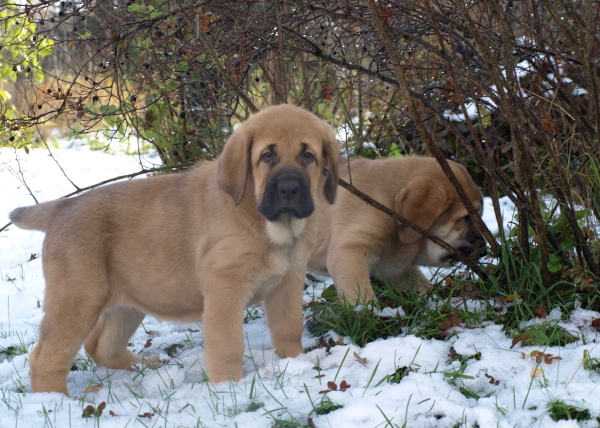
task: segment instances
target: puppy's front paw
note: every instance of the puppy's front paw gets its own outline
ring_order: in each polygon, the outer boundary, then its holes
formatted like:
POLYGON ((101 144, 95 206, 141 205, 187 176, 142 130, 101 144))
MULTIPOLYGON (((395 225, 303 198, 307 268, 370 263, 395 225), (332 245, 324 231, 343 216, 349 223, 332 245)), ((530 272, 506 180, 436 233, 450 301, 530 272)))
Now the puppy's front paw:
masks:
POLYGON ((288 344, 288 345, 276 348, 275 351, 276 355, 281 358, 292 358, 304 353, 303 347, 299 344, 293 343, 295 344, 288 344))
POLYGON ((153 355, 146 357, 142 357, 141 362, 144 365, 150 368, 156 369, 162 366, 164 362, 160 359, 159 355, 153 355))

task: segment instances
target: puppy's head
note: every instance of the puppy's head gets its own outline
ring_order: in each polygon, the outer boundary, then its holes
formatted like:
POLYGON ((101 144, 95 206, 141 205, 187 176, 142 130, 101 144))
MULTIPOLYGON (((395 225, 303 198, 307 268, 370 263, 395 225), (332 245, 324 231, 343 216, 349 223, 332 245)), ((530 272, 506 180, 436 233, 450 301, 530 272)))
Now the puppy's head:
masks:
MULTIPOLYGON (((467 257, 483 257, 486 253, 486 244, 485 240, 474 224, 466 209, 460 200, 457 193, 437 163, 433 167, 423 170, 404 187, 396 196, 396 212, 445 241, 460 251, 467 257)), ((439 266, 456 260, 451 253, 424 237, 406 225, 399 225, 398 231, 400 242, 404 244, 413 244, 423 239, 423 243, 417 262, 422 265, 439 266)), ((477 211, 481 215, 483 208, 483 199, 481 193, 465 168, 454 162, 448 161, 451 168, 477 211)))
POLYGON ((236 129, 226 144, 219 161, 218 183, 220 188, 233 197, 235 204, 239 205, 245 197, 255 197, 258 210, 267 220, 267 231, 274 242, 282 244, 290 242, 302 234, 305 224, 304 220, 314 212, 317 192, 323 191, 329 203, 333 203, 336 194, 338 171, 337 161, 339 150, 333 129, 325 122, 303 109, 290 105, 281 105, 268 108, 257 114, 236 129))

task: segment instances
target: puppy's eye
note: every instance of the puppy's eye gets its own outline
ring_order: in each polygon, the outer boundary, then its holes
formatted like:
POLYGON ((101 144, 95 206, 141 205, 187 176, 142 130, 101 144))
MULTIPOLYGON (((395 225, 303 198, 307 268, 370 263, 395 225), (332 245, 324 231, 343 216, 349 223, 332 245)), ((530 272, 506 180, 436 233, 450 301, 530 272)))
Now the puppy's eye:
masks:
POLYGON ((466 215, 464 218, 465 221, 469 223, 472 223, 472 219, 470 215, 466 215))
POLYGON ((308 162, 313 162, 315 159, 314 155, 310 152, 304 152, 303 154, 303 158, 305 162, 310 163, 308 162))
POLYGON ((268 151, 266 152, 265 152, 261 155, 260 160, 266 162, 270 163, 273 160, 274 156, 272 152, 268 151))

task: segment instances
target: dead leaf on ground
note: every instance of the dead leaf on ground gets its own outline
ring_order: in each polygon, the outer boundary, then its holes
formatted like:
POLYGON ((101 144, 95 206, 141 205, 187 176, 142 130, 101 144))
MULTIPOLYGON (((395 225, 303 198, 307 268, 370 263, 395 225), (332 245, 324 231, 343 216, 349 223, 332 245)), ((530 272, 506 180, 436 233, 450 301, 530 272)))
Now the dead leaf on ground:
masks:
POLYGON ((534 367, 531 372, 530 375, 532 378, 541 376, 543 374, 543 370, 540 368, 536 368, 534 367))
POLYGON ((171 345, 164 350, 167 354, 169 357, 173 358, 180 352, 180 348, 183 348, 183 345, 179 344, 176 343, 176 344, 171 345))
POLYGON ((317 347, 320 348, 326 348, 326 352, 330 354, 330 349, 338 345, 345 345, 343 336, 340 336, 337 341, 334 341, 332 337, 329 337, 327 340, 325 335, 318 338, 318 343, 317 347))
POLYGON ((354 356, 357 362, 359 362, 361 365, 366 366, 367 364, 367 360, 366 358, 362 358, 360 355, 355 352, 354 351, 354 356))
POLYGON ((438 326, 442 331, 439 336, 443 338, 449 334, 452 327, 460 325, 464 321, 460 317, 458 311, 451 311, 448 318, 438 323, 438 326))
POLYGON ((102 401, 96 408, 92 405, 91 404, 84 408, 82 416, 83 417, 85 418, 95 416, 93 417, 97 417, 101 416, 103 411, 106 407, 106 403, 102 401))
POLYGON ((521 346, 529 346, 534 344, 534 340, 533 336, 529 333, 524 333, 520 335, 519 335, 512 340, 512 343, 510 349, 511 349, 519 343, 521 343, 521 346))
POLYGON ((544 307, 539 305, 535 307, 533 311, 534 315, 539 318, 546 318, 548 314, 544 307))
POLYGON ((85 390, 88 392, 94 392, 100 390, 102 388, 102 384, 95 384, 90 386, 85 390))
MULTIPOLYGON (((537 350, 535 350, 530 352, 529 357, 530 358, 535 360, 537 364, 544 363, 550 365, 553 361, 558 360, 562 360, 561 356, 553 356, 553 354, 547 354, 537 350)), ((521 351, 521 358, 526 359, 528 358, 527 354, 521 351)))
POLYGON ((489 383, 497 386, 498 384, 499 386, 499 380, 497 380, 492 376, 486 373, 484 373, 484 376, 489 379, 489 383))
POLYGON ((349 384, 344 380, 343 379, 339 386, 338 390, 338 386, 335 382, 331 381, 327 381, 327 385, 329 389, 318 392, 321 394, 327 393, 333 391, 345 391, 352 386, 349 384))

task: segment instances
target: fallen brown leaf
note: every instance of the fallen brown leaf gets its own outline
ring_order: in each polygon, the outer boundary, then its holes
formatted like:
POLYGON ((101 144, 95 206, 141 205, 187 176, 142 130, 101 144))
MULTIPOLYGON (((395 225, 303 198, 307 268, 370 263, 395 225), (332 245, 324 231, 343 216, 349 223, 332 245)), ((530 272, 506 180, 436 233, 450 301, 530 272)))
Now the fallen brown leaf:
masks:
POLYGON ((367 359, 365 358, 360 357, 360 355, 355 352, 354 351, 354 356, 357 362, 359 362, 361 365, 366 366, 367 364, 367 359))
POLYGON ((94 392, 100 390, 102 388, 102 384, 94 384, 87 388, 86 391, 90 392, 94 392))
POLYGON ((535 307, 533 311, 534 315, 539 318, 546 318, 548 314, 544 308, 544 307, 538 305, 538 306, 535 307))

